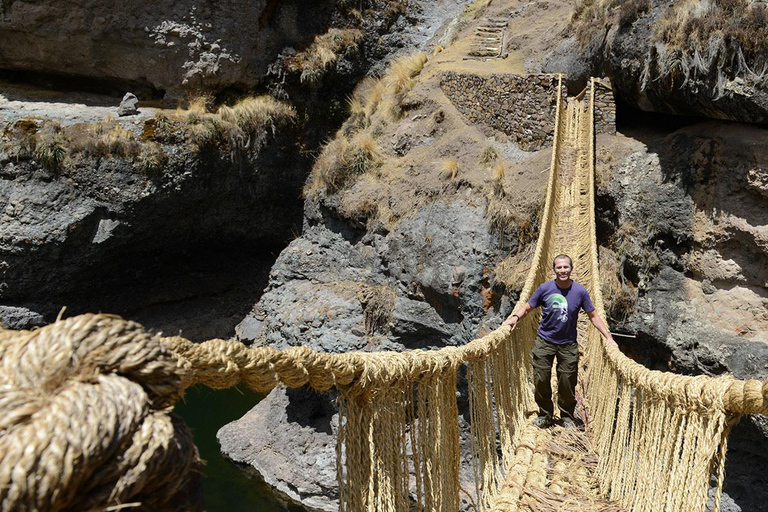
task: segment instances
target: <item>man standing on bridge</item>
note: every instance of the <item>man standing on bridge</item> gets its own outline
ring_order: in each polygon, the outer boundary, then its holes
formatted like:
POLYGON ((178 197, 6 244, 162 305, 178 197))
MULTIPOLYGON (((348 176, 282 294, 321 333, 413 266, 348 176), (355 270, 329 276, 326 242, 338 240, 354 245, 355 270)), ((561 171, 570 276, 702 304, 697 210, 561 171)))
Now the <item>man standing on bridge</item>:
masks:
POLYGON ((533 420, 534 425, 543 428, 551 426, 554 420, 554 409, 550 379, 553 362, 557 357, 558 405, 563 426, 570 428, 576 427, 581 422, 574 417, 576 403, 575 392, 577 381, 579 354, 577 339, 577 325, 579 309, 583 309, 592 323, 606 339, 606 343, 616 345, 604 322, 597 313, 587 290, 580 284, 570 278, 573 268, 572 260, 568 255, 560 254, 553 260, 554 280, 543 283, 534 293, 525 305, 511 315, 503 324, 514 328, 519 320, 535 307, 542 307, 542 315, 532 353, 535 393, 535 399, 539 409, 538 417, 533 420))

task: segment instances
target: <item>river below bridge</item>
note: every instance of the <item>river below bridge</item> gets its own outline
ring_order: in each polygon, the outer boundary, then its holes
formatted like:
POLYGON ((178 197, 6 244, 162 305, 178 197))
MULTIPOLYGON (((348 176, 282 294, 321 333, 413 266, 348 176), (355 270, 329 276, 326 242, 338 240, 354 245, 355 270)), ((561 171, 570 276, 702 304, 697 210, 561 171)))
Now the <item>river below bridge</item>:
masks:
POLYGON ((206 510, 212 512, 302 512, 301 508, 288 505, 281 501, 267 484, 253 471, 246 471, 240 468, 221 454, 216 435, 217 431, 225 424, 241 417, 264 397, 247 389, 232 388, 221 390, 214 390, 204 386, 197 386, 188 390, 184 401, 179 403, 173 411, 183 418, 194 434, 194 440, 205 463, 202 470, 206 510))

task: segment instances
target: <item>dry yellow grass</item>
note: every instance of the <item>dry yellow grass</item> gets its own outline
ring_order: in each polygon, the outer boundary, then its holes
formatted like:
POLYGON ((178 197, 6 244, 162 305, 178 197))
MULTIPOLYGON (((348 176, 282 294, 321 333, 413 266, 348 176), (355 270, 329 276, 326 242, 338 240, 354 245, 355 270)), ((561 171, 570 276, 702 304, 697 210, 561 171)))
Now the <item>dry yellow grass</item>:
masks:
POLYGON ((503 163, 499 163, 494 167, 493 172, 492 178, 493 184, 493 194, 498 197, 504 197, 506 193, 503 186, 503 182, 506 174, 506 169, 503 163))
POLYGON ((235 125, 247 134, 257 134, 264 130, 275 131, 278 124, 295 118, 295 110, 287 104, 276 100, 272 96, 264 95, 264 96, 244 98, 231 107, 225 105, 220 107, 217 112, 218 116, 224 121, 235 125))
POLYGON ((304 190, 305 197, 312 197, 321 192, 333 193, 343 188, 356 178, 373 170, 381 164, 382 153, 373 135, 368 131, 363 131, 353 136, 351 140, 347 139, 341 132, 324 147, 316 161, 309 181, 304 190))
POLYGON ((492 164, 496 161, 498 157, 498 153, 494 147, 489 144, 484 149, 480 156, 480 164, 485 167, 486 167, 492 164))
POLYGON ((442 162, 440 168, 441 177, 446 180, 452 181, 456 179, 459 174, 459 162, 454 159, 447 159, 442 162))
POLYGON ((331 28, 325 33, 317 36, 308 48, 284 60, 285 68, 290 72, 300 72, 300 82, 317 83, 334 62, 338 60, 339 56, 351 51, 356 51, 358 43, 362 40, 364 33, 358 29, 348 29, 331 28))
POLYGON ((124 128, 115 121, 107 120, 100 123, 91 123, 71 126, 66 131, 66 147, 69 155, 78 155, 88 158, 98 158, 102 157, 113 158, 132 158, 138 155, 140 149, 140 145, 132 132, 124 128))

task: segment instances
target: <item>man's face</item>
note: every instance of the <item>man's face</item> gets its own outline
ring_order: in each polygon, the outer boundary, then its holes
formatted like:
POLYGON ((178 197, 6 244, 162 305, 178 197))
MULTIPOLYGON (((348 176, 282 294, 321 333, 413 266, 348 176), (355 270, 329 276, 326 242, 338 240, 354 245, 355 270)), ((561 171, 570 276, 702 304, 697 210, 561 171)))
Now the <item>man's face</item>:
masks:
POLYGON ((554 270, 557 280, 561 282, 567 282, 570 278, 572 268, 568 258, 563 258, 555 260, 554 265, 554 270))

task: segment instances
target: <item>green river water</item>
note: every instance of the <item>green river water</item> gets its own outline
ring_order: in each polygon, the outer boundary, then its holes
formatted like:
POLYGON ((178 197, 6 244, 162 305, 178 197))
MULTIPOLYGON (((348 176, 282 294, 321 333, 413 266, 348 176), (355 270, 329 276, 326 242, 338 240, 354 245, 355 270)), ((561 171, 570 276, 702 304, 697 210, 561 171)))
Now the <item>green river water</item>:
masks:
POLYGON ((202 459, 206 461, 203 471, 203 485, 207 512, 302 512, 302 509, 284 504, 272 493, 270 488, 258 477, 245 472, 221 455, 216 435, 217 431, 225 424, 241 417, 263 397, 246 389, 213 390, 203 386, 188 389, 184 402, 178 404, 174 411, 183 418, 192 431, 202 459))

